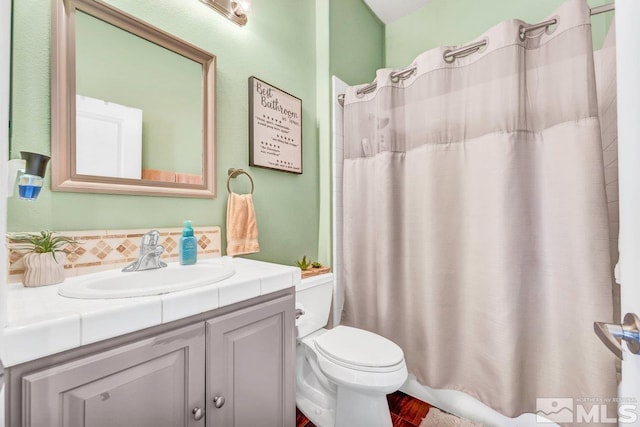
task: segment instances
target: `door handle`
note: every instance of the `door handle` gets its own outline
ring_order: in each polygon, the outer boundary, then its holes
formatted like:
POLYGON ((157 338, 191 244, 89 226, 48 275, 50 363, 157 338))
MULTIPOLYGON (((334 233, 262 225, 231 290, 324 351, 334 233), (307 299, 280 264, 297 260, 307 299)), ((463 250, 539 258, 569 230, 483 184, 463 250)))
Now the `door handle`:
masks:
POLYGON ((612 324, 601 322, 594 322, 594 330, 596 334, 607 347, 611 351, 619 358, 622 359, 622 351, 621 340, 626 341, 629 349, 633 354, 640 354, 640 318, 636 315, 632 313, 627 313, 624 318, 623 325, 612 324))

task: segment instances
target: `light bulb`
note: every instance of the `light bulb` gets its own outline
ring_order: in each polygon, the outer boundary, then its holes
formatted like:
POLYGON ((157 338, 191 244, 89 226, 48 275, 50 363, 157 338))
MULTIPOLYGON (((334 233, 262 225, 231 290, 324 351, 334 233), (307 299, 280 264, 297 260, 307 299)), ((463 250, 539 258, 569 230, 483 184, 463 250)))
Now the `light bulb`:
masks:
POLYGON ((231 1, 232 12, 238 16, 245 16, 248 12, 250 9, 251 4, 249 0, 235 0, 231 1))

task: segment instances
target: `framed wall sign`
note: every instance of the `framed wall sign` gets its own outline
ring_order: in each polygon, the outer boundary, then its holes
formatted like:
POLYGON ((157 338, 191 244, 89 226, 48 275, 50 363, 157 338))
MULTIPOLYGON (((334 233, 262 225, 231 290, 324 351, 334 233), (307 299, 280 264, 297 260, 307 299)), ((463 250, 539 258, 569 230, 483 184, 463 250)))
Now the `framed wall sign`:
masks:
POLYGON ((255 77, 249 77, 249 166, 263 167, 293 173, 302 174, 302 100, 255 77))

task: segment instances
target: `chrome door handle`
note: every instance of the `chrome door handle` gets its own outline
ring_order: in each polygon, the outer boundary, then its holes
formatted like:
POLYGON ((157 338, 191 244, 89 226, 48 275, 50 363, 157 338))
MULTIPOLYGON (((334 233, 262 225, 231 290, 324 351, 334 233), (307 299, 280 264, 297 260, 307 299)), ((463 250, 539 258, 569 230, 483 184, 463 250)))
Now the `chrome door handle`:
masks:
POLYGON ((204 415, 204 412, 202 408, 196 407, 195 407, 192 411, 193 416, 196 421, 198 421, 202 419, 204 415))
POLYGON ((605 322, 594 322, 594 330, 596 334, 607 347, 611 351, 619 358, 622 359, 622 351, 621 340, 626 341, 629 349, 633 354, 640 354, 640 319, 636 314, 628 313, 624 316, 624 321, 622 325, 603 323, 605 322))
POLYGON ((220 408, 224 405, 225 401, 225 400, 224 396, 215 396, 213 399, 213 403, 216 408, 220 408))

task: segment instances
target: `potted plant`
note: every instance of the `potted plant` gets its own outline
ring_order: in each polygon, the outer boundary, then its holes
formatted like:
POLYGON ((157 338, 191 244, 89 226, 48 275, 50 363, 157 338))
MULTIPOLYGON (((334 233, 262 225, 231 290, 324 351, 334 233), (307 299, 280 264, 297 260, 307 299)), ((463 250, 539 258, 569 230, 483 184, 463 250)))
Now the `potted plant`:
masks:
POLYGON ((308 270, 310 267, 311 269, 312 262, 306 258, 306 255, 304 255, 302 259, 296 261, 296 265, 302 270, 308 270))
POLYGON ((301 278, 303 279, 314 276, 331 272, 330 267, 326 267, 317 261, 313 261, 305 256, 303 256, 302 259, 297 260, 295 264, 301 269, 301 278))
POLYGON ((61 283, 64 279, 64 254, 69 252, 68 245, 73 248, 77 247, 79 243, 74 239, 63 235, 55 235, 55 233, 50 231, 42 231, 39 233, 16 233, 8 235, 12 242, 16 243, 15 248, 28 251, 23 258, 25 269, 23 280, 24 286, 33 287, 61 283))

